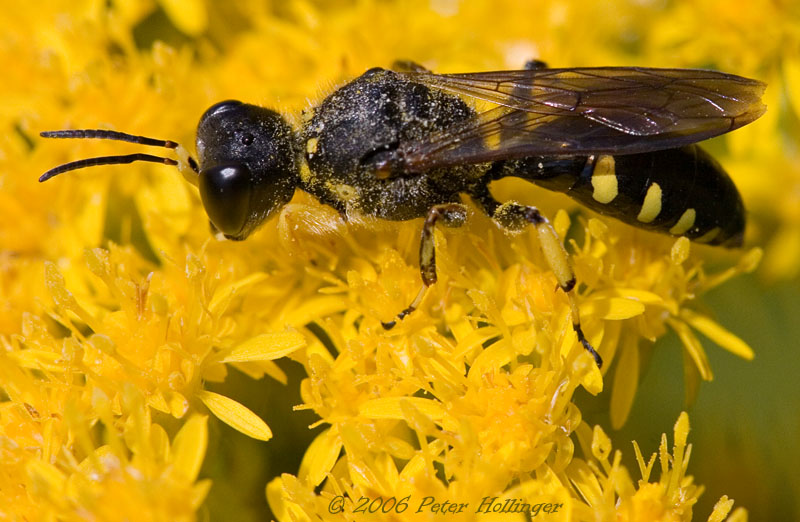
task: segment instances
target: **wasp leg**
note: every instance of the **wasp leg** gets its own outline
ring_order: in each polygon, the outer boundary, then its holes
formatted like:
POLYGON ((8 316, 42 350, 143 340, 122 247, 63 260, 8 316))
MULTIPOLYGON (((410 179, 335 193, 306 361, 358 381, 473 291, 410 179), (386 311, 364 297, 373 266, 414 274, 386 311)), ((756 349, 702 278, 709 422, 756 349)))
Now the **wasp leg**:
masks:
POLYGON ((464 205, 457 203, 435 205, 429 210, 422 228, 420 246, 420 271, 423 285, 415 298, 410 305, 398 314, 396 320, 381 323, 384 329, 388 330, 394 327, 398 321, 403 319, 417 308, 422 300, 428 288, 437 281, 437 276, 435 255, 434 228, 440 218, 444 220, 444 224, 451 227, 460 226, 466 220, 466 209, 464 205))
POLYGON ((427 73, 431 72, 430 70, 419 64, 413 61, 409 60, 395 60, 390 67, 391 71, 400 72, 427 73))
POLYGON ((557 278, 558 284, 568 297, 571 310, 573 328, 581 344, 593 357, 598 367, 602 367, 602 358, 586 339, 581 327, 579 312, 573 290, 576 285, 576 279, 570 263, 568 254, 551 224, 535 207, 522 205, 513 202, 502 204, 493 199, 485 187, 474 195, 491 217, 504 228, 512 230, 519 229, 526 224, 533 224, 537 233, 541 247, 547 262, 557 278))

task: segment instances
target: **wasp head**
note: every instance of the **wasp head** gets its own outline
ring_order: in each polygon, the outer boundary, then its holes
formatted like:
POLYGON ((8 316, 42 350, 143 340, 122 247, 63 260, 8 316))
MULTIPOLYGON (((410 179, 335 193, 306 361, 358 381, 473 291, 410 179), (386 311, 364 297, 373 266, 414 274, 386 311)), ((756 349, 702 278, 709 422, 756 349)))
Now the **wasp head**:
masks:
POLYGON ((199 162, 198 186, 204 207, 213 225, 229 239, 239 240, 247 237, 253 230, 283 207, 292 198, 299 176, 294 153, 292 129, 279 113, 262 107, 230 100, 215 104, 204 113, 198 125, 196 144, 199 162))

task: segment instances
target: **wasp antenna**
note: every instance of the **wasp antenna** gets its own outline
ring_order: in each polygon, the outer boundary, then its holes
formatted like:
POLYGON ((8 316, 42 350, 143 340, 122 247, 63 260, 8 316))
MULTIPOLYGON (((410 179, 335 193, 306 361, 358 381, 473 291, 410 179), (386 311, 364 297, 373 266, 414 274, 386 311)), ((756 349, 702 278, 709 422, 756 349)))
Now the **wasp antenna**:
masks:
POLYGON ((68 130, 46 131, 41 132, 40 136, 46 138, 79 139, 105 139, 118 141, 122 141, 151 146, 156 146, 174 149, 179 146, 176 142, 169 140, 163 140, 129 134, 116 131, 96 129, 82 129, 78 130, 68 130))
POLYGON ((41 183, 59 174, 70 171, 88 167, 101 165, 124 164, 140 161, 159 163, 174 166, 178 166, 179 162, 173 159, 140 153, 135 153, 137 154, 109 156, 89 158, 68 163, 53 168, 44 173, 39 179, 41 183))
POLYGON ((187 150, 176 142, 171 140, 164 140, 130 134, 117 131, 98 129, 78 129, 76 130, 61 130, 40 132, 40 136, 44 138, 69 139, 103 139, 128 142, 142 145, 162 147, 175 150, 179 160, 177 160, 141 153, 90 158, 63 164, 47 171, 39 179, 40 183, 62 173, 88 167, 102 165, 126 164, 138 161, 142 161, 166 164, 178 167, 184 178, 196 186, 199 168, 195 159, 190 156, 187 150))

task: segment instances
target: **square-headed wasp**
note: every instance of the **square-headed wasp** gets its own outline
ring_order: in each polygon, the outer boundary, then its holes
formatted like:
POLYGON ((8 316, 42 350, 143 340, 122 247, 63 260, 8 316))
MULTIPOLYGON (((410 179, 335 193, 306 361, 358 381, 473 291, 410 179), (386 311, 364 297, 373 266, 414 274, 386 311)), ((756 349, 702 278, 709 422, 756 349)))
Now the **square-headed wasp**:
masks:
POLYGON ((440 219, 453 226, 464 221, 466 214, 461 198, 464 193, 501 226, 509 230, 533 223, 547 260, 571 303, 573 327, 580 342, 601 366, 602 359, 584 337, 572 289, 576 282, 564 247, 546 218, 534 207, 494 200, 488 187, 492 181, 512 175, 571 196, 589 208, 636 226, 713 245, 740 246, 745 222, 743 202, 734 184, 718 163, 694 143, 750 124, 766 110, 760 99, 765 87, 758 81, 710 70, 611 67, 548 69, 539 61, 522 70, 457 74, 435 74, 409 62, 398 62, 394 70, 372 69, 332 93, 306 117, 297 131, 276 111, 236 101, 217 102, 203 114, 197 127, 197 162, 175 142, 100 130, 71 130, 40 133, 43 137, 112 139, 176 149, 178 160, 143 154, 91 158, 61 165, 41 175, 40 182, 67 171, 95 165, 151 161, 178 166, 189 181, 197 186, 210 221, 227 239, 242 240, 289 202, 298 187, 345 216, 359 214, 390 220, 425 218, 420 246, 421 291, 398 319, 413 311, 437 278, 433 229, 440 219), (468 99, 488 101, 497 107, 479 113, 467 103, 468 99))

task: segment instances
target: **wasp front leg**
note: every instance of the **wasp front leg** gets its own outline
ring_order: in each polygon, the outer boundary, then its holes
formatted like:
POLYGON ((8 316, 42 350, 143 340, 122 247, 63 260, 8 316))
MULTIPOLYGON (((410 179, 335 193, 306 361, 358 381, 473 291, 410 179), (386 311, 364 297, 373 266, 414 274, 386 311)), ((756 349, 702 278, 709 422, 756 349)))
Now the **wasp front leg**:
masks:
POLYGON ((518 230, 526 224, 534 225, 545 259, 556 277, 559 286, 568 297, 571 310, 573 328, 581 344, 593 357, 598 367, 602 367, 602 358, 586 339, 581 327, 580 316, 574 292, 576 280, 567 252, 551 224, 535 207, 522 205, 512 202, 501 204, 492 198, 486 190, 475 196, 490 216, 505 229, 518 230))
POLYGON ((401 320, 415 310, 421 302, 428 288, 434 284, 437 280, 434 233, 435 224, 442 218, 446 226, 454 227, 459 226, 466 220, 466 207, 458 203, 434 205, 428 212, 422 228, 420 244, 419 260, 422 283, 422 287, 411 304, 397 315, 397 319, 387 322, 382 322, 382 326, 387 330, 393 328, 399 320, 401 320))

